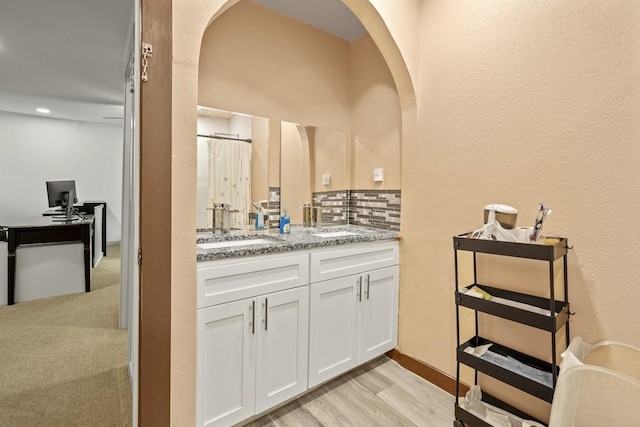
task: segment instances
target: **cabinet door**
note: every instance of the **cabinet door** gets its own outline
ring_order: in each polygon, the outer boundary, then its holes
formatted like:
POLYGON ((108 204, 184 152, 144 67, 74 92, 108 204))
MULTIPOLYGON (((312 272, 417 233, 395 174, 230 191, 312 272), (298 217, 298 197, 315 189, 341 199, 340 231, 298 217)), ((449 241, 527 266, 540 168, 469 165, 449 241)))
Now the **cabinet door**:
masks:
POLYGON ((364 274, 362 302, 360 306, 360 326, 359 363, 363 363, 396 347, 397 343, 398 309, 398 284, 399 268, 395 266, 374 271, 364 274))
POLYGON ((257 298, 258 318, 256 377, 256 413, 261 412, 301 393, 307 390, 308 360, 308 327, 309 305, 309 286, 307 286, 270 294, 257 298))
POLYGON ((357 302, 359 295, 360 276, 356 275, 312 284, 310 292, 309 373, 309 387, 315 386, 344 372, 356 366, 358 362, 358 329, 357 302))
POLYGON ((255 299, 246 299, 241 301, 200 309, 197 313, 197 372, 196 381, 197 393, 197 426, 227 426, 232 425, 255 414, 255 360, 256 342, 253 323, 254 315, 255 299))

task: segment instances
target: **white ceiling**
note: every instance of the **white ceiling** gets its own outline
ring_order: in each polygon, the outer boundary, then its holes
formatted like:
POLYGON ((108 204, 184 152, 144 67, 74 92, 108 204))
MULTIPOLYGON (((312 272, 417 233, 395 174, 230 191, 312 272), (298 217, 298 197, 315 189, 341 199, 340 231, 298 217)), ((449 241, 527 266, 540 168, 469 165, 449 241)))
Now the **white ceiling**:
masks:
POLYGON ((365 33, 365 29, 362 25, 359 20, 344 4, 341 0, 251 0, 254 2, 262 5, 282 14, 286 15, 322 30, 333 34, 348 41, 352 41, 360 37, 365 33))
POLYGON ((0 0, 0 110, 28 114, 39 114, 34 110, 39 107, 45 107, 52 111, 49 117, 104 123, 120 124, 122 120, 109 120, 102 117, 122 117, 124 85, 125 57, 125 45, 133 11, 133 0, 0 0))
MULTIPOLYGON (((125 55, 128 32, 132 24, 133 0, 0 0, 0 111, 39 115, 35 108, 46 107, 52 112, 47 117, 121 125, 122 120, 104 119, 108 117, 122 118, 123 114, 125 55)), ((340 0, 252 0, 277 12, 284 14, 349 41, 359 38, 365 31, 360 22, 340 0)))

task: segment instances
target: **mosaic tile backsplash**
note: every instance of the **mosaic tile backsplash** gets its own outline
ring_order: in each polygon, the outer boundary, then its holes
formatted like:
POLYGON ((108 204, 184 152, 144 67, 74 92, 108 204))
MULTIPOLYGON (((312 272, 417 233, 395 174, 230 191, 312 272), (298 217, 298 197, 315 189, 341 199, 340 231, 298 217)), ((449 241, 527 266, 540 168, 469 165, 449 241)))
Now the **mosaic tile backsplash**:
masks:
MULTIPOLYGON (((336 190, 336 191, 314 192, 313 197, 313 205, 321 208, 322 214, 321 225, 343 225, 347 224, 365 226, 383 230, 400 231, 401 190, 336 190)), ((273 229, 279 228, 280 214, 280 187, 269 187, 268 228, 273 229)))
POLYGON ((349 224, 367 226, 378 229, 383 229, 395 231, 400 231, 401 194, 401 190, 351 190, 349 194, 349 224))
POLYGON ((364 226, 380 229, 395 231, 400 231, 401 190, 336 190, 338 191, 318 192, 313 194, 313 205, 322 207, 322 223, 335 225, 342 224, 348 224, 364 226))
POLYGON ((322 212, 321 224, 344 225, 348 223, 349 194, 348 190, 339 190, 335 191, 317 192, 313 193, 313 206, 320 207, 322 212))
POLYGON ((269 187, 269 192, 268 217, 268 229, 279 229, 280 213, 280 187, 269 187))

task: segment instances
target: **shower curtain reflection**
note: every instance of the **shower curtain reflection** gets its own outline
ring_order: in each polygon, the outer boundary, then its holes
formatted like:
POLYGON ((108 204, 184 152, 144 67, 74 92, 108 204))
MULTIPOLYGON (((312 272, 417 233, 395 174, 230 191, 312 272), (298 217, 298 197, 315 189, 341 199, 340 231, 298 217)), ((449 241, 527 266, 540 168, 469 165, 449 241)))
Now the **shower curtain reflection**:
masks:
POLYGON ((243 141, 213 138, 207 138, 207 142, 209 154, 209 166, 208 170, 209 182, 209 198, 210 204, 229 204, 231 209, 239 211, 231 214, 231 228, 243 228, 247 224, 251 203, 251 144, 243 141))

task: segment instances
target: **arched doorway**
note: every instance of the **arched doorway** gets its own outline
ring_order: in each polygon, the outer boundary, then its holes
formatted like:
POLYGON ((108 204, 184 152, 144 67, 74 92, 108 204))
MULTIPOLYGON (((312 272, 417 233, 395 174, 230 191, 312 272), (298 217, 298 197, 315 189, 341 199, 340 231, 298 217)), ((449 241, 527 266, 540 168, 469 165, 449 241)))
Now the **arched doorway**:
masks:
MULTIPOLYGON (((143 26, 143 42, 154 42, 154 58, 150 60, 149 88, 155 85, 165 96, 160 105, 150 96, 146 104, 143 84, 142 151, 142 176, 141 245, 144 251, 143 259, 156 259, 150 264, 142 263, 140 347, 140 419, 145 421, 165 420, 157 408, 170 406, 170 418, 173 423, 193 424, 195 409, 195 302, 196 262, 194 241, 196 225, 196 168, 196 117, 199 55, 204 32, 211 23, 239 1, 175 0, 169 5, 148 4, 148 8, 159 8, 160 22, 146 21, 161 42, 145 39, 143 26), (153 62, 165 64, 171 69, 168 75, 154 75, 153 62), (156 176, 145 182, 145 165, 154 168, 156 176), (145 160, 145 146, 156 152, 145 160), (159 268, 150 276, 146 276, 157 263, 159 268), (156 233, 168 229, 166 239, 156 233), (171 122, 160 127, 161 120, 168 118, 171 122), (159 196, 153 201, 154 193, 148 190, 158 191, 159 196), (154 115, 153 108, 158 108, 161 112, 154 115)), ((361 21, 377 45, 392 73, 398 92, 402 113, 402 142, 415 138, 417 121, 412 81, 403 57, 394 39, 377 10, 368 0, 344 0, 346 4, 361 21)))

